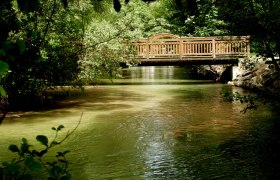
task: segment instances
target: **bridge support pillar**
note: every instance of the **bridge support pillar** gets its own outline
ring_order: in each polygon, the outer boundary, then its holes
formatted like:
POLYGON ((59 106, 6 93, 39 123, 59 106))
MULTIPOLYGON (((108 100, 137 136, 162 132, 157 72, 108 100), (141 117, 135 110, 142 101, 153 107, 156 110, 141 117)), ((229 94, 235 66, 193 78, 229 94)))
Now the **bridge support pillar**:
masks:
POLYGON ((240 66, 233 65, 232 68, 232 80, 236 79, 239 74, 240 74, 239 67, 240 66))
POLYGON ((241 66, 242 67, 241 63, 243 60, 243 58, 239 58, 238 60, 238 64, 237 65, 233 65, 232 68, 232 80, 236 79, 238 75, 239 76, 242 72, 241 66))

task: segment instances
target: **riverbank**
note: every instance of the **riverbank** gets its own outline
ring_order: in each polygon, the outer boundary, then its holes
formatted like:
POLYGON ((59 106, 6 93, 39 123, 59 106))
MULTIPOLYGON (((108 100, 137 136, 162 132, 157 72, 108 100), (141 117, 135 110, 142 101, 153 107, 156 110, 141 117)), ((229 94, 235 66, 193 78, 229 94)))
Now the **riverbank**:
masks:
POLYGON ((196 68, 197 73, 202 74, 220 83, 229 84, 233 86, 240 87, 248 90, 257 94, 256 98, 263 102, 271 104, 276 109, 280 108, 280 73, 276 71, 275 65, 271 63, 271 60, 259 57, 252 58, 247 58, 239 59, 238 67, 232 67, 232 65, 213 65, 205 66, 207 65, 199 66, 196 68))
POLYGON ((228 84, 252 90, 262 90, 260 91, 266 90, 275 91, 280 89, 280 72, 277 72, 275 67, 270 60, 264 58, 257 57, 253 58, 245 58, 239 60, 237 72, 236 77, 232 80, 232 64, 224 65, 203 65, 195 67, 197 73, 221 83, 228 83, 228 84))
POLYGON ((277 72, 275 66, 269 59, 259 58, 247 58, 245 59, 241 59, 239 63, 237 72, 239 72, 236 77, 231 81, 227 83, 235 86, 244 88, 257 93, 259 98, 261 98, 264 103, 269 103, 274 110, 278 111, 280 107, 280 72, 277 72))
POLYGON ((243 59, 240 59, 240 61, 238 67, 239 74, 237 74, 236 78, 228 83, 238 87, 241 87, 254 90, 268 90, 266 89, 273 90, 279 90, 280 88, 280 73, 276 71, 276 69, 274 65, 268 60, 263 58, 247 58, 243 59))

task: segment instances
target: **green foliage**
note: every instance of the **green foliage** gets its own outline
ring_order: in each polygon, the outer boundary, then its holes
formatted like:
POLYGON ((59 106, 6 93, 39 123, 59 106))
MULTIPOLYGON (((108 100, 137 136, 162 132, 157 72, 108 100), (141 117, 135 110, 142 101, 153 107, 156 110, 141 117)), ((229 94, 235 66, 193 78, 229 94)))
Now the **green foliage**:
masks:
POLYGON ((60 144, 68 138, 74 131, 77 127, 71 132, 66 135, 62 140, 58 140, 58 134, 65 126, 61 125, 56 128, 54 127, 51 129, 55 131, 55 138, 51 141, 49 141, 48 137, 44 135, 38 135, 35 139, 45 147, 41 150, 37 149, 34 149, 32 145, 28 143, 27 139, 23 138, 20 146, 13 144, 10 145, 8 149, 12 152, 18 155, 17 159, 13 159, 9 162, 3 162, 0 168, 0 177, 3 179, 32 179, 33 173, 42 173, 42 171, 46 171, 48 174, 48 179, 64 179, 66 180, 71 178, 70 172, 68 168, 69 161, 67 160, 66 156, 70 151, 57 152, 56 160, 49 162, 44 162, 43 158, 52 148, 60 144))
MULTIPOLYGON (((79 42, 83 37, 83 31, 84 23, 87 19, 83 17, 89 8, 85 9, 77 5, 80 3, 73 1, 60 1, 56 0, 52 1, 30 0, 26 1, 15 1, 13 2, 5 0, 5 6, 1 7, 1 19, 0 23, 1 27, 7 27, 4 32, 0 36, 0 60, 9 65, 9 73, 1 74, 0 84, 2 84, 1 88, 2 96, 4 87, 9 97, 9 102, 11 106, 17 106, 29 99, 40 102, 44 98, 42 94, 48 89, 60 85, 72 85, 77 83, 77 78, 79 71, 78 62, 79 56, 82 52, 82 46, 79 42)), ((1 63, 1 69, 6 67, 1 63)))
POLYGON ((280 2, 277 0, 261 0, 253 1, 233 0, 229 1, 225 0, 219 0, 219 17, 228 23, 229 30, 235 34, 240 35, 249 34, 257 47, 254 49, 259 51, 257 53, 273 58, 271 59, 279 72, 280 68, 274 57, 276 54, 280 55, 280 36, 279 32, 280 26, 279 14, 280 8, 280 2))
POLYGON ((0 37, 0 63, 1 67, 6 73, 1 74, 0 84, 1 82, 0 91, 2 95, 8 95, 9 99, 9 105, 12 107, 27 107, 23 103, 33 98, 34 107, 39 102, 46 102, 46 94, 50 88, 67 85, 79 86, 89 83, 98 78, 108 77, 112 78, 118 75, 119 63, 127 64, 131 63, 126 58, 128 54, 131 54, 131 50, 127 43, 130 39, 135 38, 146 37, 159 32, 168 32, 167 28, 169 25, 165 19, 161 17, 160 3, 156 2, 149 4, 140 0, 123 2, 118 0, 111 1, 107 0, 98 1, 88 0, 77 1, 61 0, 44 1, 40 0, 14 1, 4 0, 3 6, 1 6, 1 15, 0 26, 4 27, 0 37), (10 69, 7 73, 6 63, 10 69))
POLYGON ((215 36, 224 35, 228 33, 228 31, 224 28, 226 27, 226 23, 218 18, 218 11, 217 7, 212 4, 204 4, 199 7, 199 14, 195 16, 191 16, 185 21, 185 25, 189 30, 189 36, 204 36, 202 37, 215 36), (192 29, 193 31, 190 30, 192 29))
POLYGON ((0 26, 5 28, 3 32, 0 36, 0 62, 5 62, 0 64, 3 69, 7 69, 4 63, 9 64, 9 73, 5 72, 1 77, 1 82, 0 91, 2 95, 6 95, 4 89, 9 97, 9 104, 13 107, 27 107, 21 104, 28 101, 28 99, 33 99, 34 106, 39 102, 44 102, 46 99, 45 95, 48 89, 67 85, 80 86, 95 79, 103 77, 113 77, 118 76, 119 63, 130 63, 125 57, 131 53, 131 49, 127 46, 127 42, 132 38, 147 37, 158 32, 168 31, 162 26, 167 24, 163 18, 160 18, 158 3, 148 4, 139 0, 125 3, 119 0, 113 1, 106 0, 98 1, 86 0, 78 1, 60 0, 44 1, 42 0, 12 1, 5 0, 4 6, 1 7, 1 17, 0 26))
POLYGON ((173 1, 165 0, 161 0, 160 7, 161 7, 160 16, 165 18, 169 24, 169 28, 172 33, 177 34, 183 36, 203 36, 224 35, 229 32, 225 29, 225 22, 218 17, 218 10, 215 4, 211 1, 206 1, 184 0, 179 0, 173 1))
POLYGON ((166 19, 163 18, 161 11, 161 2, 154 2, 150 4, 148 4, 140 0, 135 0, 124 6, 122 10, 118 15, 118 20, 117 24, 123 28, 125 30, 122 36, 127 39, 144 37, 148 37, 157 33, 167 32, 171 32, 169 30, 169 25, 166 19))
POLYGON ((129 65, 132 63, 127 57, 128 55, 133 53, 133 51, 129 45, 128 40, 143 37, 147 37, 155 33, 165 31, 157 19, 152 15, 156 12, 152 11, 155 7, 150 4, 145 3, 139 0, 132 1, 127 4, 122 6, 122 9, 118 14, 113 11, 102 14, 102 18, 97 15, 97 19, 89 24, 85 30, 84 43, 84 56, 80 59, 79 63, 81 70, 79 77, 84 83, 89 84, 93 83, 96 79, 103 78, 114 78, 119 76, 118 71, 121 63, 129 65))

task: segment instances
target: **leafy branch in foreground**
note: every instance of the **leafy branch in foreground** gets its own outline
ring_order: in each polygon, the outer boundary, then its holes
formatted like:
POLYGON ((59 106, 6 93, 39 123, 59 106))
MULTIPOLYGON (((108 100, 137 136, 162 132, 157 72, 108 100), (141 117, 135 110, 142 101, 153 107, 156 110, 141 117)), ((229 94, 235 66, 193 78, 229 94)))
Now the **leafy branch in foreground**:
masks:
POLYGON ((259 92, 257 94, 251 95, 241 95, 241 94, 237 92, 233 92, 230 90, 225 88, 225 89, 222 90, 221 94, 224 99, 230 102, 238 101, 242 104, 244 104, 246 105, 244 109, 240 112, 246 113, 249 110, 255 110, 261 105, 269 105, 274 112, 279 112, 280 108, 280 92, 276 90, 271 90, 267 89, 259 92))
POLYGON ((57 152, 56 156, 56 160, 50 162, 46 162, 42 159, 49 151, 49 150, 58 145, 64 142, 78 127, 81 122, 82 116, 84 114, 81 114, 79 122, 73 130, 67 132, 67 134, 60 141, 58 138, 58 133, 65 127, 62 125, 60 125, 56 128, 54 127, 51 129, 55 131, 55 138, 50 142, 48 137, 44 135, 38 135, 36 138, 37 141, 45 147, 42 150, 34 149, 32 145, 27 142, 29 141, 25 138, 22 138, 22 142, 20 146, 12 144, 9 146, 9 150, 14 153, 17 153, 18 157, 13 159, 9 162, 3 162, 0 166, 0 178, 5 180, 28 179, 32 179, 32 175, 35 173, 47 172, 49 180, 54 180, 58 179, 67 180, 71 178, 69 167, 69 162, 65 156, 71 151, 65 150, 67 151, 57 152))
POLYGON ((260 98, 256 96, 252 95, 241 95, 240 93, 236 92, 226 91, 226 90, 221 93, 224 99, 230 102, 238 101, 242 104, 246 104, 245 108, 242 110, 241 111, 241 112, 245 113, 248 111, 246 110, 257 109, 260 98))
POLYGON ((260 101, 260 97, 259 97, 255 95, 241 95, 240 93, 236 92, 234 92, 230 89, 226 87, 224 87, 220 93, 224 100, 228 101, 229 102, 234 102, 238 101, 242 104, 243 104, 247 105, 245 107, 241 112, 246 113, 248 110, 257 109, 258 106, 260 101))

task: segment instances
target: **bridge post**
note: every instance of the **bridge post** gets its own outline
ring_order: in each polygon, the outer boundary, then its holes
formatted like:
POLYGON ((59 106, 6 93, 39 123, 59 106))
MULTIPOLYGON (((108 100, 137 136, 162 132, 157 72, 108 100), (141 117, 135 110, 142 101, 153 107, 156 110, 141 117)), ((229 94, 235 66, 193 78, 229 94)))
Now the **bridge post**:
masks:
POLYGON ((180 36, 179 47, 179 52, 180 60, 182 60, 183 50, 183 41, 181 37, 180 36))
POLYGON ((149 50, 150 52, 149 47, 149 40, 147 40, 146 43, 146 54, 147 58, 146 56, 147 60, 149 60, 149 50))
POLYGON ((216 46, 215 39, 212 39, 212 54, 213 58, 216 58, 216 46))
POLYGON ((246 43, 247 57, 251 56, 250 55, 250 43, 249 45, 250 40, 250 36, 247 36, 246 39, 246 43))

